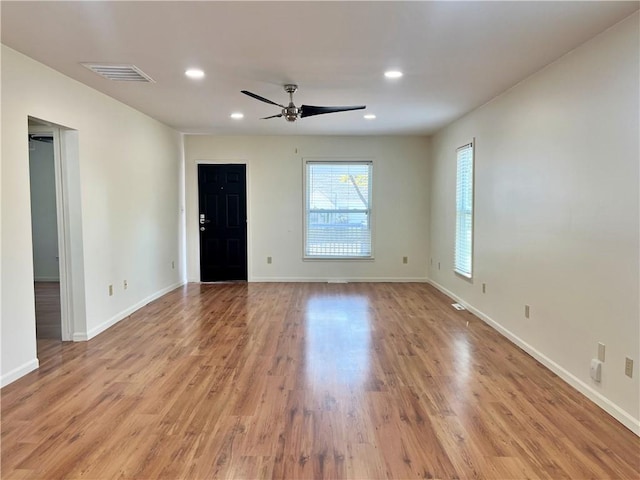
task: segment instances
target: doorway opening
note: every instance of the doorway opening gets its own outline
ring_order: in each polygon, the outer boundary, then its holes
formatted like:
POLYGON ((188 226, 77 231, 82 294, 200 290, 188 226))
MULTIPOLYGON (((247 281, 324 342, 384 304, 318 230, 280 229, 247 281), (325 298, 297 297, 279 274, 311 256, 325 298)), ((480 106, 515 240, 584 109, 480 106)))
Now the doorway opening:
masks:
POLYGON ((36 338, 40 340, 45 339, 62 340, 62 320, 60 298, 59 240, 57 197, 55 148, 59 148, 58 143, 54 144, 54 130, 46 130, 41 127, 34 127, 29 129, 29 164, 32 237, 36 326, 36 338))
POLYGON ((199 220, 198 224, 200 244, 200 278, 202 282, 215 282, 220 281, 247 280, 247 215, 246 164, 198 164, 199 220))
POLYGON ((36 310, 36 341, 39 356, 53 342, 86 340, 86 311, 84 297, 84 276, 81 201, 79 166, 79 145, 78 132, 32 117, 28 117, 29 170, 30 183, 34 295, 36 310))

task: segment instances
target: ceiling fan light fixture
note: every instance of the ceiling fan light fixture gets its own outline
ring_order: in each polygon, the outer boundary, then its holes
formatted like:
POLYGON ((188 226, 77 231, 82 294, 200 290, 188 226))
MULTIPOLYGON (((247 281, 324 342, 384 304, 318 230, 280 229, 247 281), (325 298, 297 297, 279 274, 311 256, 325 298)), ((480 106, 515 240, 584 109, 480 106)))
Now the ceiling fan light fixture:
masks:
POLYGON ((374 114, 365 114, 363 117, 368 120, 372 120, 376 118, 376 115, 374 114))
POLYGON ((399 78, 403 76, 403 74, 401 71, 397 70, 389 70, 384 73, 384 75, 385 77, 391 79, 395 79, 399 78))
POLYGON ((185 71, 185 75, 190 78, 195 79, 200 79, 204 77, 205 75, 204 71, 197 69, 193 68, 195 69, 189 69, 185 71))
POLYGON ((230 118, 238 120, 244 118, 244 114, 239 112, 233 112, 235 113, 231 113, 230 118))

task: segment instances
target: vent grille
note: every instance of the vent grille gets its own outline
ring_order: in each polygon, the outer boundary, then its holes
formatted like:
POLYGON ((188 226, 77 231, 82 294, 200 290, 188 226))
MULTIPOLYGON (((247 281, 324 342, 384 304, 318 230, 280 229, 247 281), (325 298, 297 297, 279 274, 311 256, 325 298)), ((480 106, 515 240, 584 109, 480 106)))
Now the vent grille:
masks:
POLYGON ((144 82, 154 82, 154 80, 137 67, 133 65, 123 64, 106 64, 86 63, 82 63, 82 65, 99 75, 110 80, 117 81, 144 82))

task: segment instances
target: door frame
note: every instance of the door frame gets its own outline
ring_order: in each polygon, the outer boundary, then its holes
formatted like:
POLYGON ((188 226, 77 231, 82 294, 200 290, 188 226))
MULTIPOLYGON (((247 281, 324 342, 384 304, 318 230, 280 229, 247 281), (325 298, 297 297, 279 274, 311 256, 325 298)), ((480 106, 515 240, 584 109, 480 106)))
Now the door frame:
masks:
POLYGON ((60 131, 59 127, 39 125, 37 126, 29 125, 28 134, 38 133, 51 135, 53 139, 54 167, 54 176, 56 200, 56 214, 59 266, 61 329, 61 341, 71 341, 73 334, 73 294, 71 278, 71 256, 70 247, 68 217, 68 199, 64 165, 60 131))
MULTIPOLYGON (((247 226, 247 282, 252 282, 252 260, 251 251, 252 253, 251 216, 250 163, 246 160, 239 159, 229 160, 219 160, 196 160, 194 172, 195 192, 195 209, 194 216, 195 228, 199 228, 198 218, 199 212, 199 197, 198 166, 201 165, 237 165, 235 164, 245 165, 246 179, 245 177, 246 184, 247 226)), ((194 230, 197 239, 196 243, 195 258, 197 258, 196 264, 196 270, 193 275, 197 282, 201 284, 200 257, 200 235, 194 230)))
POLYGON ((58 238, 58 251, 60 276, 61 336, 63 341, 87 341, 84 262, 80 175, 79 131, 75 130, 36 117, 28 116, 28 133, 47 133, 53 135, 54 143, 54 168, 56 187, 56 207, 58 238))

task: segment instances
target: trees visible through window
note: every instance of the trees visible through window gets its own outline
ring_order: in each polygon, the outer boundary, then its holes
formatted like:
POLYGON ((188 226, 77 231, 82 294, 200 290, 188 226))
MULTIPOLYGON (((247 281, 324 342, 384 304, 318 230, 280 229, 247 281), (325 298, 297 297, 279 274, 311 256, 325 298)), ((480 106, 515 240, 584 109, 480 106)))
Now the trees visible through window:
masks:
POLYGON ((372 162, 368 161, 306 161, 305 166, 306 173, 305 194, 305 237, 304 254, 306 258, 366 258, 372 256, 371 225, 372 162))

